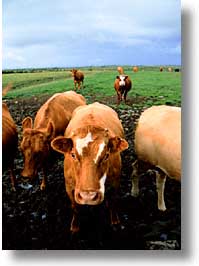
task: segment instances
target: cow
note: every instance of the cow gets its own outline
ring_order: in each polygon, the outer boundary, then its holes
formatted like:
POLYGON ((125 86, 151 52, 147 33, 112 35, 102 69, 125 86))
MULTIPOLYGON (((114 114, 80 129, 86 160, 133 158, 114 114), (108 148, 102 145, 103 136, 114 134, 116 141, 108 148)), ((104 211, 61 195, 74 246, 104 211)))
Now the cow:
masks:
POLYGON ((21 143, 21 150, 23 154, 24 158, 24 167, 21 174, 23 178, 27 178, 32 179, 38 175, 38 171, 43 171, 43 178, 40 187, 42 191, 45 188, 47 175, 46 174, 47 169, 48 165, 48 158, 52 150, 50 144, 51 140, 56 136, 63 135, 66 128, 72 116, 72 113, 78 106, 86 104, 85 98, 81 95, 73 91, 69 91, 62 93, 56 93, 41 106, 36 115, 33 127, 33 121, 31 117, 27 117, 22 121, 23 137, 21 143))
POLYGON ((141 114, 135 132, 135 149, 137 156, 137 160, 133 163, 132 180, 132 187, 131 194, 136 197, 139 193, 138 178, 141 168, 149 169, 151 167, 155 168, 156 178, 156 185, 158 197, 158 209, 165 212, 166 208, 164 198, 164 191, 166 176, 179 181, 181 180, 181 108, 179 107, 161 105, 159 106, 154 106, 147 109, 141 114))
POLYGON ((138 67, 136 66, 133 67, 133 72, 138 72, 138 67))
POLYGON ((128 144, 124 137, 124 133, 122 125, 115 111, 111 108, 105 105, 95 102, 95 103, 85 106, 80 107, 76 109, 63 137, 56 137, 51 143, 51 145, 54 150, 64 154, 64 171, 66 191, 70 199, 72 207, 73 213, 70 229, 73 233, 79 231, 79 222, 77 210, 77 204, 82 205, 96 205, 100 204, 105 200, 109 207, 111 222, 112 225, 120 223, 117 211, 117 201, 121 170, 121 158, 120 153, 124 150, 128 148, 128 144))
POLYGON ((172 67, 168 67, 168 72, 173 72, 173 68, 172 67))
MULTIPOLYGON (((14 171, 14 161, 18 147, 18 134, 16 125, 9 111, 8 107, 6 103, 2 103, 2 169, 3 171, 7 169, 9 170, 10 174, 12 189, 14 192, 16 189, 16 177, 14 171)), ((5 92, 4 90, 3 95, 5 92)))
POLYGON ((117 76, 116 77, 114 84, 114 87, 117 94, 117 100, 118 106, 122 100, 122 96, 124 98, 125 104, 126 102, 126 98, 129 91, 131 90, 132 84, 131 80, 128 75, 123 75, 125 74, 117 76))
POLYGON ((163 72, 164 69, 165 68, 161 67, 159 68, 160 72, 163 72))
POLYGON ((124 74, 124 71, 122 67, 120 65, 119 67, 118 65, 117 70, 121 76, 122 75, 124 74))
POLYGON ((83 89, 84 85, 83 87, 84 77, 84 75, 82 71, 76 69, 72 69, 71 72, 74 79, 74 87, 75 91, 77 89, 77 85, 78 85, 78 89, 82 88, 81 87, 81 84, 83 89))
POLYGON ((179 68, 175 68, 174 72, 175 71, 176 72, 180 72, 180 69, 179 68))

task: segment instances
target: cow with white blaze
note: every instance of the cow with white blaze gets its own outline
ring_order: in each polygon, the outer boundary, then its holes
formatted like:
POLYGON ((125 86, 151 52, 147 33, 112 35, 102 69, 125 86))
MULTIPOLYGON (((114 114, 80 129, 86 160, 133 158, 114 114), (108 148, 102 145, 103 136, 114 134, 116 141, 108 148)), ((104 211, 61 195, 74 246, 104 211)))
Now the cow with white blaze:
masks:
POLYGON ((158 196, 158 209, 162 211, 166 210, 164 198, 164 190, 166 178, 167 176, 178 181, 181 181, 181 107, 175 107, 162 105, 160 106, 154 106, 147 109, 140 116, 135 133, 135 149, 138 160, 133 163, 132 182, 132 189, 131 194, 134 196, 138 196, 139 192, 138 176, 141 171, 141 167, 146 166, 148 169, 151 168, 155 169, 156 175, 156 185, 158 196))
POLYGON ((116 203, 120 181, 121 167, 121 158, 120 153, 124 150, 128 148, 128 144, 124 138, 124 132, 120 121, 115 111, 104 104, 94 103, 89 105, 80 107, 76 109, 63 137, 57 137, 51 142, 51 146, 57 151, 64 154, 64 171, 66 191, 72 203, 73 215, 71 223, 71 231, 75 232, 79 230, 79 225, 77 209, 77 204, 85 205, 97 205, 103 202, 105 197, 109 207, 111 220, 111 224, 118 224, 119 220, 116 203), (107 191, 106 197, 104 196, 107 191))

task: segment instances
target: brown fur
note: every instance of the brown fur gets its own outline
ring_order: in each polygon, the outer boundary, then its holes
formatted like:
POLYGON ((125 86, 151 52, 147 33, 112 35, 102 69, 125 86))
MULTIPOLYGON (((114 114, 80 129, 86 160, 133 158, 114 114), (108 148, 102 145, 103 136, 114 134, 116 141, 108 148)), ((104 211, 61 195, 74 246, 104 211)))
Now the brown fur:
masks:
POLYGON ((124 74, 124 71, 122 67, 120 65, 119 67, 118 65, 117 70, 121 76, 122 75, 124 74))
POLYGON ((74 215, 71 224, 71 231, 78 231, 79 229, 76 207, 76 203, 83 204, 96 205, 101 203, 104 199, 104 191, 100 189, 100 183, 103 176, 106 175, 105 192, 108 188, 112 188, 112 193, 106 199, 109 206, 112 224, 120 223, 116 210, 116 200, 120 181, 121 163, 120 152, 128 148, 128 144, 123 138, 124 136, 123 129, 116 112, 109 107, 98 103, 94 103, 87 106, 83 106, 76 109, 63 137, 57 137, 51 142, 51 146, 57 151, 62 153, 65 155, 64 164, 64 172, 66 188, 67 193, 71 201, 74 215), (78 149, 78 142, 90 134, 92 140, 86 144, 86 146, 82 148, 82 154, 78 149), (103 142, 103 149, 99 154, 99 147, 103 142))
POLYGON ((12 185, 12 189, 15 190, 16 180, 16 178, 14 172, 14 160, 16 155, 18 144, 18 135, 16 126, 7 106, 4 102, 2 105, 2 165, 3 171, 8 168, 10 172, 11 183, 12 185))
POLYGON ((131 79, 126 75, 120 75, 123 76, 125 76, 125 84, 124 86, 120 86, 120 76, 118 76, 116 78, 114 83, 114 87, 117 94, 117 102, 119 105, 122 100, 122 96, 124 98, 125 104, 126 102, 126 98, 128 93, 131 89, 132 85, 131 79))
POLYGON ((74 79, 74 87, 75 91, 77 89, 77 85, 78 85, 78 89, 80 89, 82 84, 82 88, 84 87, 83 85, 84 79, 84 75, 82 71, 74 69, 71 70, 72 74, 72 75, 74 79))
POLYGON ((162 67, 160 67, 159 71, 160 69, 160 72, 163 72, 164 68, 162 67))
POLYGON ((138 67, 136 66, 133 67, 133 72, 138 72, 138 67))
POLYGON ((25 118, 22 123, 23 133, 23 138, 21 144, 21 149, 24 156, 24 168, 22 172, 22 176, 30 178, 37 176, 38 171, 42 169, 44 177, 41 186, 42 190, 45 186, 46 172, 48 159, 50 151, 50 143, 53 138, 59 135, 63 135, 66 127, 68 124, 72 116, 72 113, 78 106, 86 104, 84 97, 72 91, 68 91, 70 92, 58 93, 53 96, 45 103, 41 107, 38 111, 35 118, 34 125, 33 127, 33 120, 29 117, 25 118))

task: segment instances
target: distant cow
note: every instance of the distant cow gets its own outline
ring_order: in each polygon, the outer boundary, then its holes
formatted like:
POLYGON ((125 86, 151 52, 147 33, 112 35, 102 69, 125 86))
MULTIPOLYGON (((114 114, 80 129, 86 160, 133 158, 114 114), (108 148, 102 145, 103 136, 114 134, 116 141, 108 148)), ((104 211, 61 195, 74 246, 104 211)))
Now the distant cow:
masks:
POLYGON ((139 119, 137 127, 135 133, 135 148, 138 159, 133 165, 132 180, 132 189, 131 193, 133 196, 137 196, 139 192, 138 181, 138 176, 140 171, 144 166, 142 162, 144 162, 146 167, 153 167, 156 171, 156 184, 158 196, 158 209, 162 211, 166 210, 164 199, 164 191, 166 176, 168 176, 179 181, 181 180, 181 108, 177 107, 166 106, 162 105, 163 106, 154 106, 144 111, 139 119))
POLYGON ((71 70, 72 74, 72 75, 74 79, 74 87, 75 91, 77 89, 77 85, 78 85, 78 89, 82 88, 81 87, 81 84, 83 89, 84 76, 83 72, 79 70, 75 69, 73 69, 71 70))
POLYGON ((170 66, 168 69, 169 72, 172 72, 173 70, 172 66, 171 68, 170 66))
POLYGON ((127 93, 131 90, 132 84, 131 79, 127 76, 129 75, 119 75, 121 76, 117 76, 114 83, 114 87, 117 93, 117 102, 119 105, 122 100, 122 96, 124 98, 125 104, 126 102, 127 93))
POLYGON ((133 67, 133 72, 138 72, 138 67, 136 66, 133 67))
POLYGON ((84 97, 80 95, 73 91, 69 91, 62 93, 58 93, 53 96, 46 102, 41 107, 38 111, 35 118, 33 127, 33 122, 31 117, 27 117, 23 120, 22 124, 23 132, 23 138, 21 144, 21 148, 24 158, 24 167, 21 176, 28 178, 33 178, 37 176, 39 170, 43 170, 43 179, 40 188, 43 189, 45 188, 46 180, 46 172, 48 165, 48 158, 51 150, 50 143, 52 139, 59 135, 63 135, 66 128, 72 116, 72 113, 78 106, 86 104, 84 97))
POLYGON ((71 231, 75 232, 79 230, 79 225, 77 209, 77 204, 84 205, 97 205, 103 202, 106 193, 106 200, 110 209, 111 224, 118 224, 119 220, 116 209, 117 209, 117 198, 120 181, 121 167, 121 161, 120 152, 128 148, 128 144, 124 138, 124 134, 122 126, 116 112, 109 107, 98 103, 94 103, 89 105, 80 107, 75 110, 72 118, 65 132, 64 137, 57 137, 51 142, 51 146, 57 151, 64 154, 64 171, 66 190, 72 204, 73 214, 71 225, 71 231))
POLYGON ((3 172, 5 169, 9 169, 12 187, 13 191, 14 189, 15 191, 16 179, 14 171, 14 161, 16 154, 18 146, 18 135, 16 126, 7 106, 5 102, 2 105, 2 166, 3 172))
POLYGON ((119 67, 118 65, 117 70, 121 76, 122 75, 124 74, 124 71, 122 67, 120 65, 119 67))
POLYGON ((181 69, 177 68, 173 71, 178 72, 180 72, 180 70, 181 69))
POLYGON ((159 71, 160 70, 161 73, 164 69, 163 67, 160 67, 159 71))

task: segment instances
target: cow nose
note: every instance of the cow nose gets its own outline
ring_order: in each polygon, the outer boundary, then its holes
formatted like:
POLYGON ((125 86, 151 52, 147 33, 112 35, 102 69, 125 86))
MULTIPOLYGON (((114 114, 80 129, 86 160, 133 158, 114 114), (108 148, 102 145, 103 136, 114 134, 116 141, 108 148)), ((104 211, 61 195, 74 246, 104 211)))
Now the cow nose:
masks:
POLYGON ((100 198, 100 196, 98 192, 96 191, 80 191, 76 193, 76 199, 77 203, 81 204, 85 204, 94 205, 99 204, 100 198))

